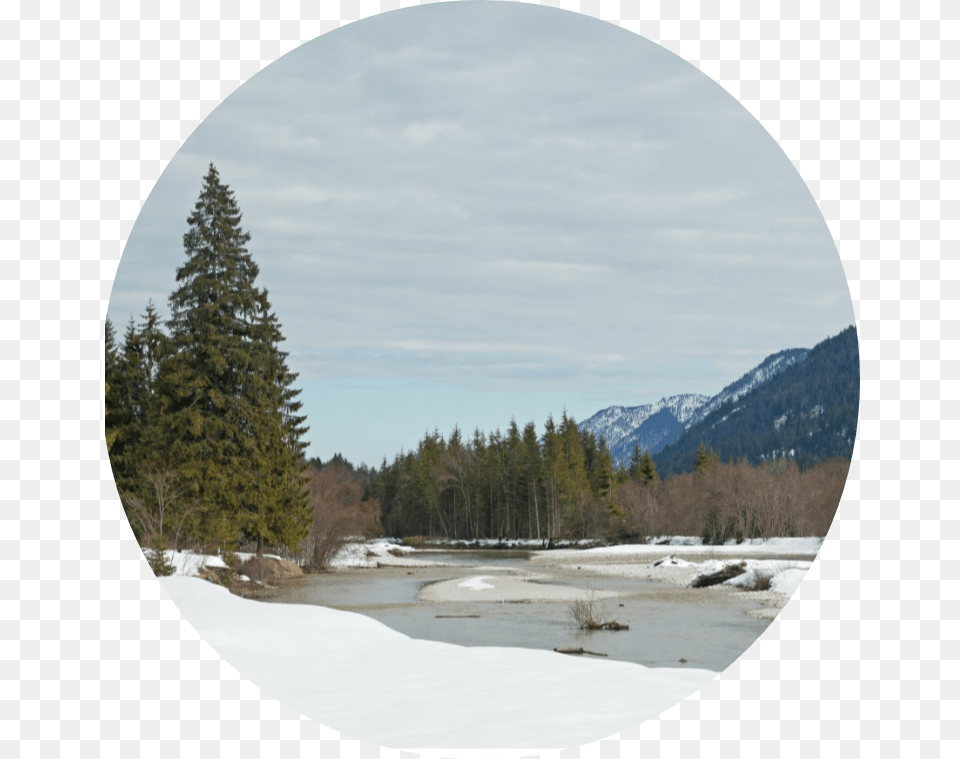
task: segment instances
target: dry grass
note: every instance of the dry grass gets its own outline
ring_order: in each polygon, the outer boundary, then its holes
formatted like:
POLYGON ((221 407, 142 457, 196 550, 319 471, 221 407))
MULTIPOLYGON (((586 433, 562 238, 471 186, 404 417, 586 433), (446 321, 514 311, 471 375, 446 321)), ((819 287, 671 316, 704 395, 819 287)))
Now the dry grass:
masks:
POLYGON ((604 601, 598 598, 596 591, 591 591, 587 598, 578 599, 568 602, 568 612, 572 623, 577 629, 586 630, 625 630, 630 628, 611 618, 604 601))

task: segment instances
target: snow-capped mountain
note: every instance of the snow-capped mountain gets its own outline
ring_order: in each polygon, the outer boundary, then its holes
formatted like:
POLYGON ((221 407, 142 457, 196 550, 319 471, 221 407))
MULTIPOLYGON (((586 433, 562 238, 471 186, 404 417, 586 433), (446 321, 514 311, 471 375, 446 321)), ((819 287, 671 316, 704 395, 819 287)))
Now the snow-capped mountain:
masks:
POLYGON ((626 462, 636 445, 655 454, 679 438, 684 430, 701 421, 709 414, 728 401, 734 401, 788 368, 802 361, 809 351, 805 349, 788 349, 772 355, 713 397, 697 394, 681 394, 662 399, 657 402, 633 407, 613 406, 602 410, 578 425, 579 429, 591 432, 598 438, 602 435, 609 447, 614 461, 626 462))
POLYGON ((791 458, 801 469, 832 458, 851 460, 858 419, 860 378, 858 337, 854 327, 850 326, 839 333, 822 341, 808 351, 785 351, 773 356, 718 395, 719 403, 705 404, 688 428, 658 452, 653 452, 654 462, 661 477, 689 470, 700 445, 704 445, 724 461, 746 461, 755 465, 772 458, 791 458), (762 380, 748 391, 743 390, 756 379, 762 380))
MULTIPOLYGON (((693 394, 682 394, 660 400, 656 402, 634 407, 612 406, 602 410, 578 425, 579 429, 591 432, 598 438, 602 435, 613 453, 627 437, 631 438, 630 446, 632 449, 632 436, 647 420, 663 411, 667 411, 685 428, 698 409, 710 400, 709 396, 693 394)), ((614 452, 614 461, 619 458, 614 452)))
POLYGON ((708 415, 728 401, 735 401, 755 388, 765 383, 789 367, 799 363, 805 359, 810 350, 802 349, 788 349, 769 356, 760 364, 744 374, 741 378, 727 386, 707 402, 700 406, 695 413, 685 425, 687 428, 702 421, 708 415))

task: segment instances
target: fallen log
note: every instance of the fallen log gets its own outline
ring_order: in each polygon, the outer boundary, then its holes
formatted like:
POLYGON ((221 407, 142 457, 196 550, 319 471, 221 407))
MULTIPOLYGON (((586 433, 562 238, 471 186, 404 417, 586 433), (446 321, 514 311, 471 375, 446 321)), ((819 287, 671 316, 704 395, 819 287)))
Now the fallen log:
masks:
POLYGON ((726 565, 720 570, 711 574, 699 575, 692 580, 691 587, 696 588, 708 587, 722 583, 746 572, 746 561, 742 561, 736 564, 731 563, 726 565))
POLYGON ((480 618, 481 615, 477 614, 469 614, 465 615, 436 615, 435 618, 480 618))
POLYGON ((571 655, 580 655, 587 654, 595 656, 606 657, 609 655, 607 654, 586 650, 581 647, 557 647, 553 650, 559 653, 571 655))

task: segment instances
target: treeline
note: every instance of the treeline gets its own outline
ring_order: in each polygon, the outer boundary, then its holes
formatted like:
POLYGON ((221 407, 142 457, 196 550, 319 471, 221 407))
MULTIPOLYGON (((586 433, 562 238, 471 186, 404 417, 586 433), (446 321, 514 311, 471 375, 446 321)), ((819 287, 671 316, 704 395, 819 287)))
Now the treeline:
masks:
POLYGON ((532 421, 521 430, 514 420, 503 434, 499 430, 487 435, 476 429, 468 441, 457 428, 446 438, 438 432, 426 433, 415 450, 398 454, 389 465, 385 460, 377 472, 365 472, 364 497, 380 502, 382 529, 392 537, 422 536, 472 540, 481 538, 553 540, 574 539, 636 540, 659 535, 701 535, 707 543, 779 536, 825 535, 834 517, 845 482, 849 462, 839 457, 802 471, 790 459, 780 459, 755 466, 744 461, 723 463, 706 445, 698 448, 691 463, 693 471, 661 480, 649 453, 635 449, 627 466, 614 466, 606 441, 578 428, 574 420, 564 413, 559 424, 549 417, 540 436, 532 421))
POLYGON ((284 337, 265 290, 256 286, 258 268, 245 246, 251 237, 240 227, 241 214, 232 193, 211 164, 183 238, 186 260, 176 273, 177 289, 169 296, 170 318, 164 324, 151 302, 138 323, 131 320, 120 342, 109 319, 105 327, 105 430, 110 459, 121 500, 138 541, 147 548, 192 547, 235 549, 245 544, 260 552, 266 547, 284 546, 298 551, 317 523, 311 498, 316 478, 307 477, 302 436, 306 431, 294 379, 280 345, 284 337))
POLYGON ((594 534, 593 514, 596 504, 607 503, 615 485, 615 472, 609 448, 590 433, 580 433, 574 421, 564 413, 559 424, 548 418, 541 436, 531 421, 521 430, 513 420, 504 434, 498 430, 488 435, 476 429, 469 441, 455 428, 447 439, 438 432, 427 433, 414 451, 398 454, 389 466, 385 460, 375 479, 372 493, 381 504, 381 521, 386 533, 393 536, 425 535, 469 539, 489 537, 548 539, 571 535, 586 536, 594 534))

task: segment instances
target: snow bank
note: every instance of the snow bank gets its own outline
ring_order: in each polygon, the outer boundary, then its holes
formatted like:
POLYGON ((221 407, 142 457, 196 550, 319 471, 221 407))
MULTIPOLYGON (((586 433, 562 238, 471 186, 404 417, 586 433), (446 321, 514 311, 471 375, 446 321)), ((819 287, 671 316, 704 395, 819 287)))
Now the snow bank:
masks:
POLYGON ((668 537, 654 539, 644 544, 615 545, 585 549, 581 553, 586 555, 629 554, 661 554, 668 550, 672 553, 684 553, 728 555, 771 554, 817 554, 823 542, 823 538, 812 537, 792 538, 749 539, 739 543, 733 540, 718 546, 705 546, 700 537, 668 537))
POLYGON ((796 591, 806 574, 806 569, 800 568, 788 568, 774 575, 771 580, 770 589, 775 592, 779 593, 788 597, 792 597, 796 591))
POLYGON ((679 558, 672 554, 671 556, 660 559, 654 562, 650 565, 651 567, 672 566, 688 567, 697 565, 679 558))
POLYGON ((355 542, 345 543, 328 563, 329 569, 370 568, 387 565, 392 566, 433 566, 439 563, 425 560, 413 560, 394 555, 400 553, 409 555, 416 553, 416 549, 398 543, 391 539, 375 539, 365 542, 355 542))
POLYGON ((486 589, 492 589, 496 586, 487 583, 483 581, 492 578, 488 576, 481 576, 469 578, 459 583, 457 587, 468 588, 474 591, 478 591, 486 589))
POLYGON ((168 550, 164 552, 168 563, 174 568, 174 575, 178 576, 195 577, 202 567, 221 568, 227 568, 227 566, 219 556, 213 556, 194 553, 190 551, 180 551, 168 550))
POLYGON ((503 648, 470 648, 409 638, 369 618, 324 607, 260 603, 233 596, 224 589, 194 578, 161 577, 161 586, 200 635, 225 659, 272 697, 331 728, 388 747, 413 749, 448 748, 566 748, 598 740, 655 716, 696 691, 717 673, 696 669, 649 669, 633 663, 567 656, 549 651, 503 648))

